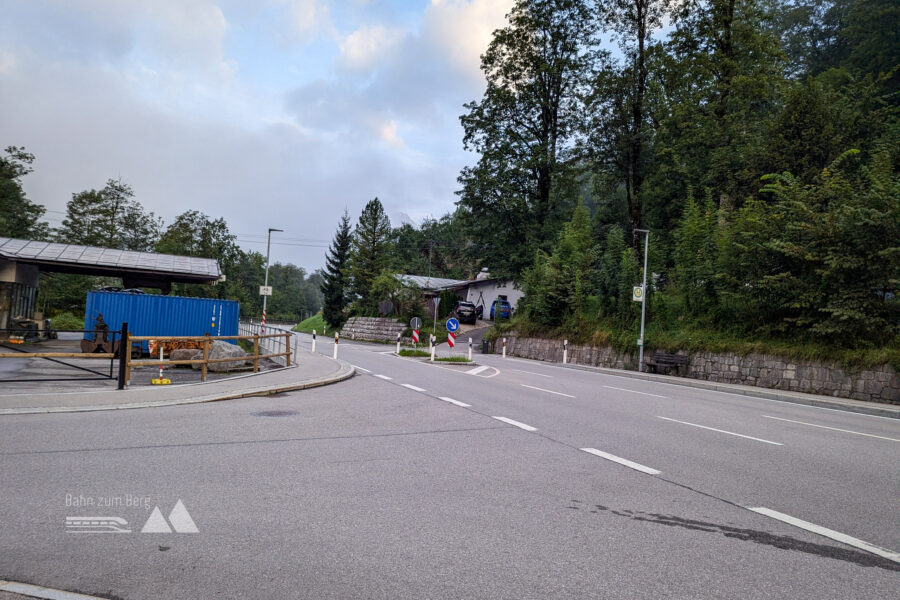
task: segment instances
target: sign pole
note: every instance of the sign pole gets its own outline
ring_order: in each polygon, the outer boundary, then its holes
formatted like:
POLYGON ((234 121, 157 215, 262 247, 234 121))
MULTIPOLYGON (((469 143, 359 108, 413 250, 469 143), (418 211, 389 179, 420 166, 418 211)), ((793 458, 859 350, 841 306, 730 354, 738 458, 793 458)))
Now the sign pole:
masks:
POLYGON ((644 262, 641 301, 641 323, 639 345, 639 358, 638 371, 642 373, 643 369, 644 335, 645 329, 646 298, 647 282, 648 257, 649 243, 649 230, 634 229, 634 230, 645 234, 644 262))
MULTIPOLYGON (((279 232, 283 232, 283 230, 271 228, 268 229, 267 246, 265 280, 264 286, 268 289, 269 259, 270 255, 271 235, 272 231, 279 232)), ((261 332, 264 336, 265 332, 267 300, 268 295, 263 295, 262 321, 261 332)))

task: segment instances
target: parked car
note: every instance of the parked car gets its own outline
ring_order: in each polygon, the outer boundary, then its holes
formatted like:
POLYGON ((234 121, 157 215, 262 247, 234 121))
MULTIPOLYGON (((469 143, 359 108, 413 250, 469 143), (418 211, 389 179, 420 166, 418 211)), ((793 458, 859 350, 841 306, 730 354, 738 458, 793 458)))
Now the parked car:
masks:
POLYGON ((460 323, 469 323, 473 324, 476 323, 477 317, 477 309, 473 303, 466 301, 459 301, 454 311, 456 317, 460 323))
POLYGON ((510 303, 507 300, 501 299, 500 300, 496 300, 492 303, 490 311, 490 319, 495 321, 495 312, 499 312, 499 318, 504 319, 510 319, 512 312, 512 308, 510 303), (497 308, 499 302, 499 310, 497 308))

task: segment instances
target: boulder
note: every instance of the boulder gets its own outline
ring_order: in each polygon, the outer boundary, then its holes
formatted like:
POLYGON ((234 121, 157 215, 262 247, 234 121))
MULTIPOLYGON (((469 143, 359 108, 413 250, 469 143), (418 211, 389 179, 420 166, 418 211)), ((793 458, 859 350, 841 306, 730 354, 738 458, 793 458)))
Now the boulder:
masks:
MULTIPOLYGON (((246 359, 247 354, 239 346, 222 341, 216 340, 211 344, 208 356, 209 359, 215 359, 234 358, 237 360, 217 363, 211 363, 207 366, 209 371, 218 372, 224 372, 245 366, 248 362, 246 359)), ((201 364, 195 364, 191 366, 197 371, 201 368, 201 364)), ((200 356, 202 359, 202 350, 200 356)))
MULTIPOLYGON (((178 349, 172 350, 169 356, 169 360, 173 361, 188 360, 193 360, 202 358, 202 350, 189 348, 178 349)), ((193 365, 176 365, 176 367, 189 367, 193 365)))

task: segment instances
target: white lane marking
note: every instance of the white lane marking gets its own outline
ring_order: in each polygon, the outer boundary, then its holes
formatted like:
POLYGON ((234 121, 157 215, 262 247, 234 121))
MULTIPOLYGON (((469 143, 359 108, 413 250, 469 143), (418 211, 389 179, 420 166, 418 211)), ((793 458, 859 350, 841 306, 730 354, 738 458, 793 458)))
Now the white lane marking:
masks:
POLYGON ((417 392, 425 392, 426 390, 422 388, 409 384, 401 384, 402 386, 417 392))
POLYGON ((393 351, 379 351, 378 354, 385 355, 392 355, 396 353, 393 351))
POLYGON ((723 430, 688 422, 678 420, 660 416, 657 416, 657 418, 700 428, 752 440, 775 445, 781 446, 784 444, 776 442, 754 437, 723 430))
POLYGON ((859 539, 788 515, 765 507, 745 507, 749 510, 806 530, 831 539, 866 551, 888 559, 895 562, 900 563, 900 553, 885 549, 879 547, 859 539))
POLYGON ((537 387, 524 384, 519 384, 523 387, 541 391, 570 398, 575 398, 575 396, 542 388, 537 387))
POLYGON ((599 450, 594 448, 581 448, 581 450, 588 453, 622 465, 638 471, 652 475, 657 475, 661 474, 661 471, 640 464, 599 450))
POLYGON ((509 369, 512 371, 520 372, 547 378, 553 378, 553 376, 551 375, 542 374, 530 371, 523 370, 517 369, 509 369))
POLYGON ((892 441, 900 442, 900 439, 897 439, 888 437, 842 429, 821 425, 788 419, 765 415, 762 415, 763 417, 777 420, 806 425, 819 428, 842 432, 892 441))
POLYGON ((392 378, 388 376, 379 374, 374 374, 375 377, 385 380, 390 381, 392 380, 392 378))
POLYGON ((480 366, 475 368, 474 368, 465 372, 466 374, 475 375, 476 375, 490 368, 491 367, 485 366, 480 366))
POLYGON ((529 431, 537 431, 537 428, 531 426, 508 418, 499 416, 493 416, 492 418, 520 428, 529 431))
POLYGON ((371 373, 371 371, 369 370, 356 365, 351 365, 356 369, 362 371, 366 373, 371 373))
POLYGON ((0 591, 14 593, 36 598, 48 600, 101 600, 99 597, 76 593, 40 586, 22 583, 0 580, 0 591))
POLYGON ((448 397, 439 397, 439 399, 457 406, 464 407, 470 407, 471 405, 462 402, 448 397))
POLYGON ((643 392, 638 391, 629 389, 610 386, 604 385, 605 388, 628 392, 643 395, 656 397, 661 398, 668 398, 665 396, 643 392))

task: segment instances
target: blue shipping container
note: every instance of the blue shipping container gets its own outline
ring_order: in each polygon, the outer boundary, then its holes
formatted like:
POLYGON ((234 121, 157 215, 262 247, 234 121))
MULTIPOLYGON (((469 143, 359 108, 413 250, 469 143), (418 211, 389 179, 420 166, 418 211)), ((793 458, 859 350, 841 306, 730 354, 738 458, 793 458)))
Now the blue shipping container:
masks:
MULTIPOLYGON (((135 336, 201 336, 207 334, 214 336, 238 336, 239 302, 230 300, 99 291, 90 291, 87 295, 85 319, 85 330, 95 329, 97 317, 102 313, 104 321, 110 330, 119 330, 123 322, 128 323, 129 333, 135 336)), ((143 352, 148 352, 148 341, 141 342, 143 352)), ((93 339, 93 334, 85 334, 85 339, 93 339)))

